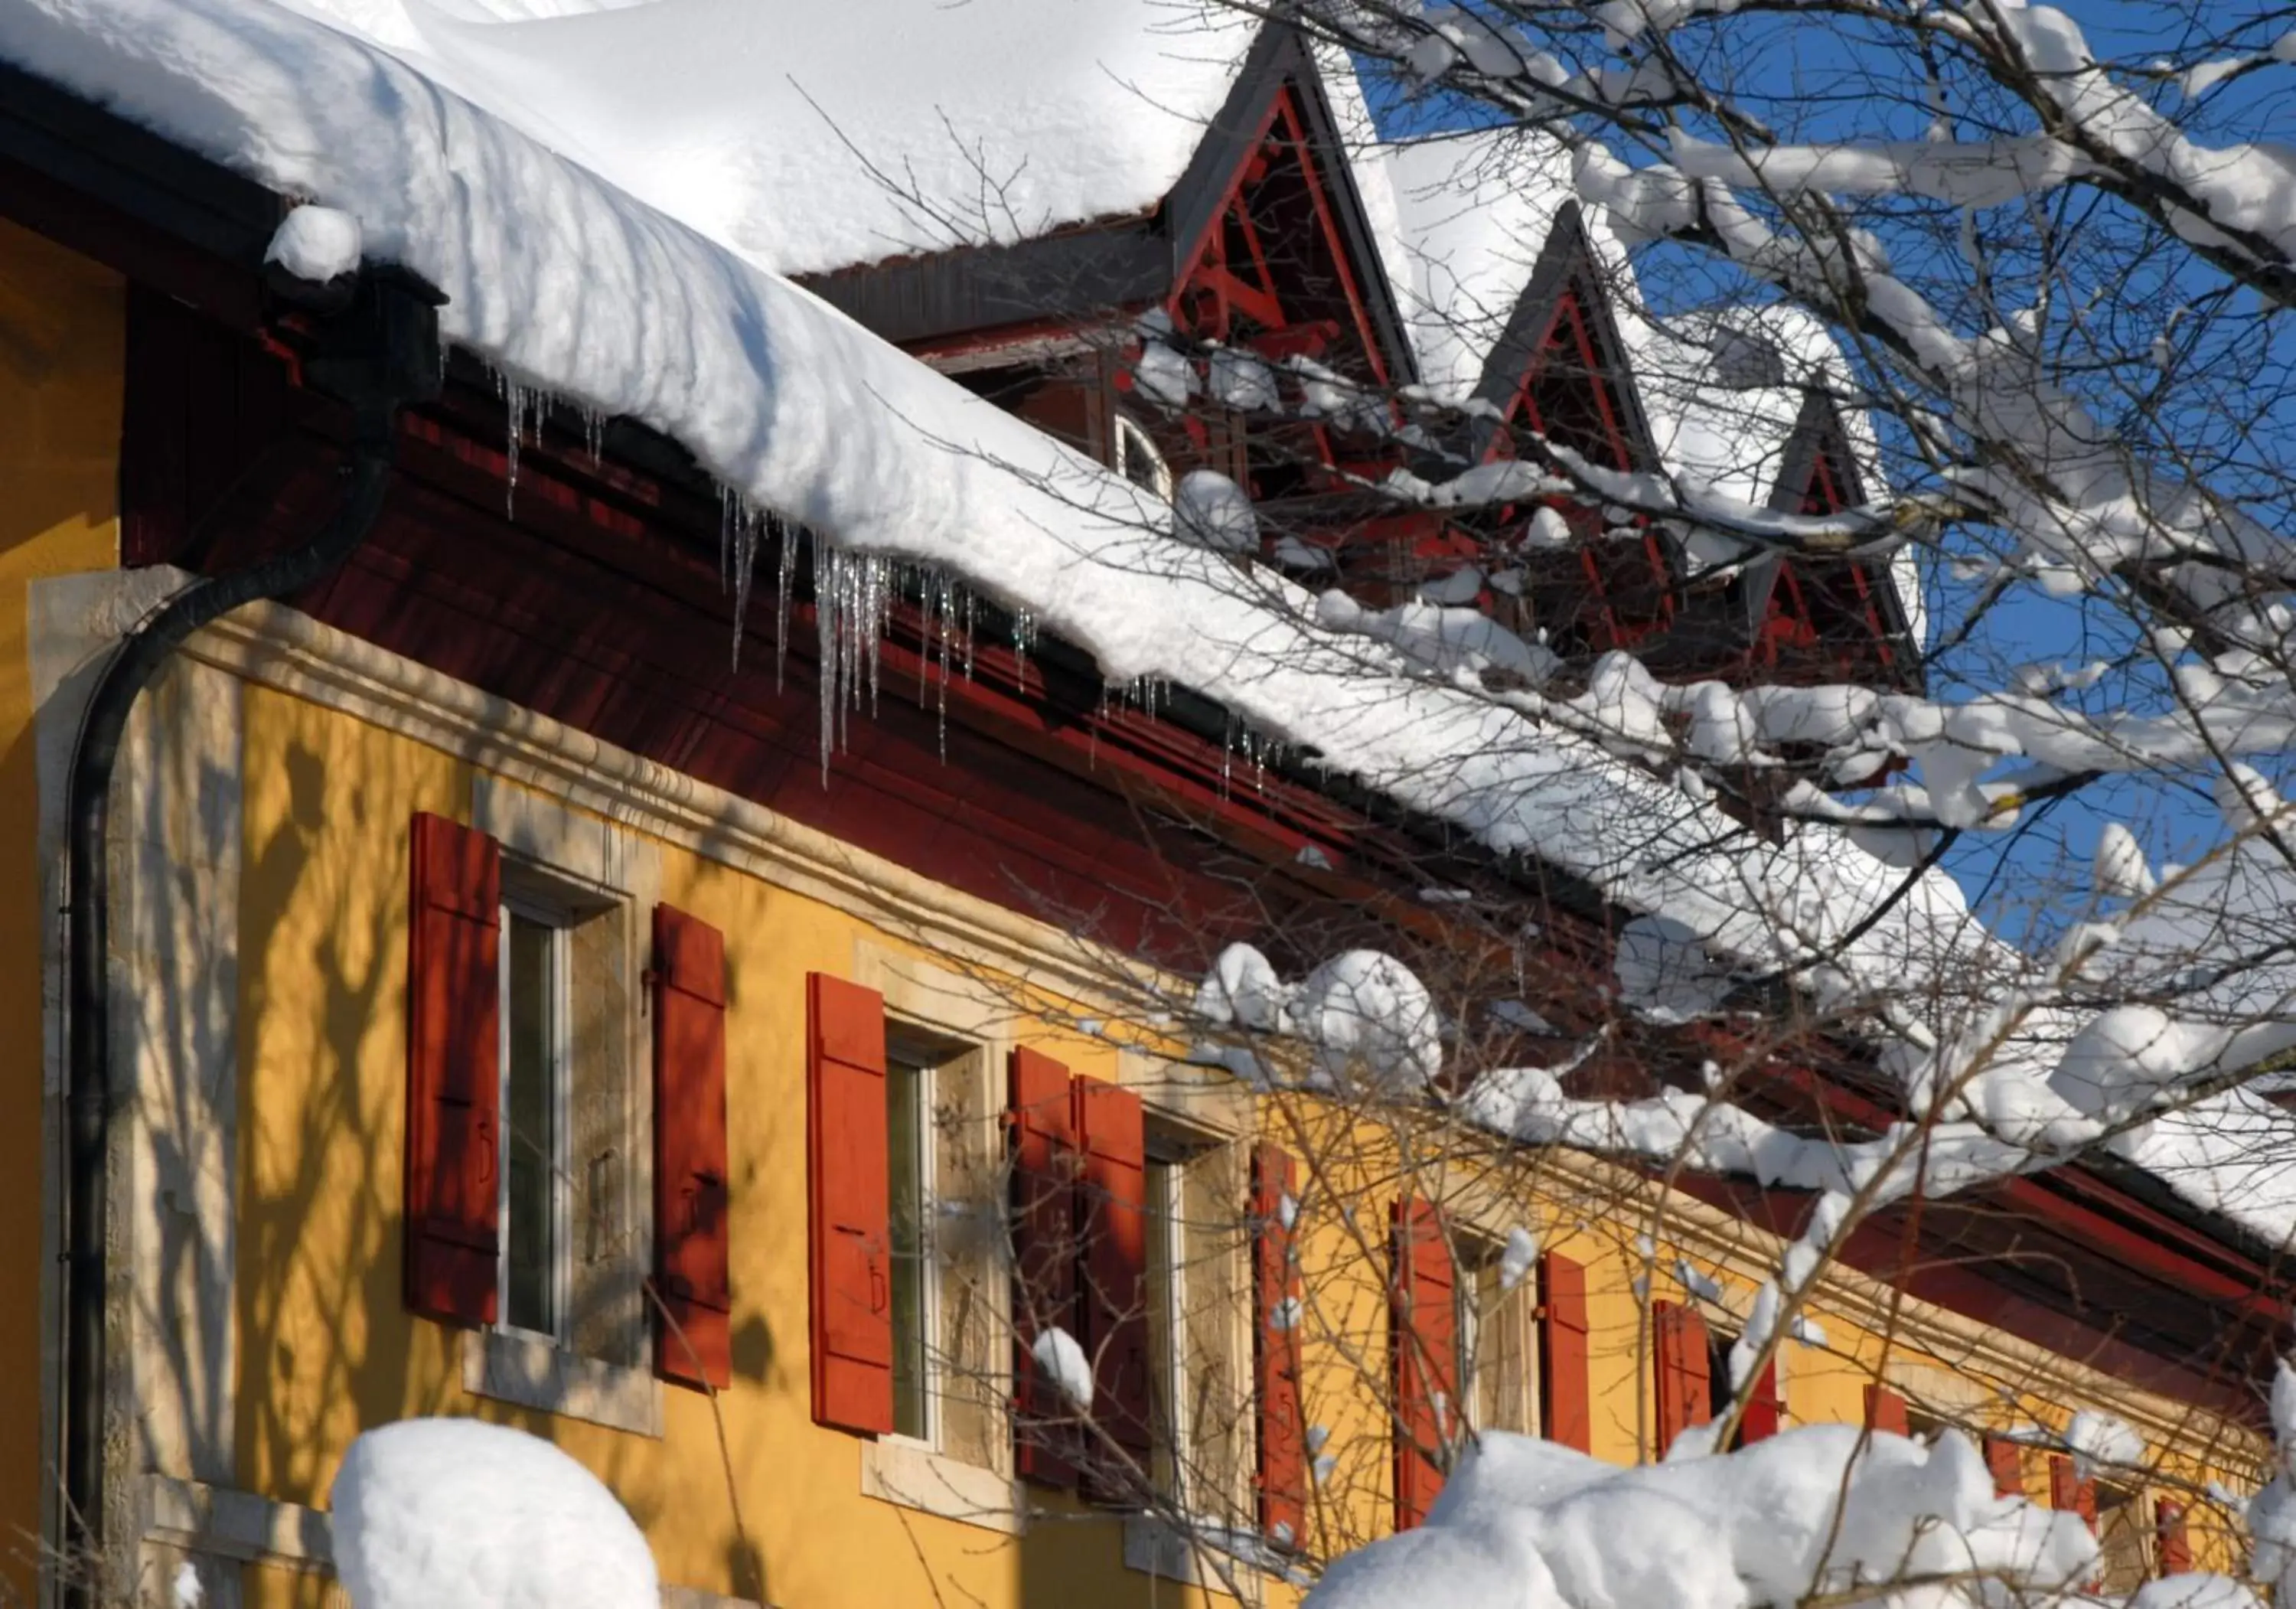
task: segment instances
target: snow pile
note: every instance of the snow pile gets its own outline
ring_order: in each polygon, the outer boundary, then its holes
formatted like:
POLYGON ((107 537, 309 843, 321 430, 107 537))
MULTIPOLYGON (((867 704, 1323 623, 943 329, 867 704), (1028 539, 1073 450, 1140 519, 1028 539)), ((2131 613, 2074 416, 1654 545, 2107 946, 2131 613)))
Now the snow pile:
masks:
POLYGON ((655 1565, 644 1537, 615 1497, 582 1465, 551 1444, 520 1431, 467 1419, 411 1419, 365 1432, 353 1441, 335 1477, 331 1498, 336 1565, 355 1609, 659 1609, 660 1597, 655 1565))
POLYGON ((1093 1369, 1081 1344, 1065 1329, 1054 1325, 1039 1333, 1029 1350, 1037 1370, 1051 1382, 1076 1411, 1088 1414, 1092 1410, 1095 1394, 1093 1369))
MULTIPOLYGON (((1533 687, 1544 686, 1562 666, 1561 659, 1541 643, 1527 643, 1478 608, 1413 601, 1382 610, 1369 609, 1343 591, 1331 588, 1316 598, 1317 620, 1335 632, 1357 635, 1393 646, 1416 663, 1446 678, 1464 675, 1470 686, 1482 686, 1486 677, 1495 675, 1533 687)), ((1472 568, 1457 573, 1473 576, 1472 568)))
MULTIPOLYGON (((2046 1599, 2092 1573, 2097 1546, 2079 1517, 1997 1494, 1979 1450, 1959 1432, 1944 1433, 1931 1448, 1897 1435, 1829 1424, 1789 1430, 1732 1453, 1621 1469, 1540 1440, 1487 1432, 1454 1472, 1423 1526, 1371 1544, 1335 1562, 1307 1601, 1307 1609, 1393 1609, 1437 1603, 1447 1609, 1597 1609, 1663 1604, 1673 1609, 1747 1609, 1906 1577, 1990 1573, 2046 1599)), ((1922 1600, 1942 1605, 1972 1602, 1956 1595, 1922 1600)))
POLYGON ((332 208, 303 204, 293 209, 279 226, 266 250, 266 262, 277 264, 297 278, 320 284, 356 271, 361 259, 361 232, 357 218, 332 208))
POLYGON ((2129 1601, 2129 1609, 2260 1609, 2258 1600, 2248 1588, 2228 1577, 2211 1573, 2182 1573, 2146 1582, 2129 1601))
POLYGON ((2272 1480, 2254 1496, 2246 1516, 2254 1545, 2251 1573, 2259 1581, 2274 1585, 2278 1597, 2284 1599, 2296 1588, 2296 1371, 2284 1357, 2277 1365, 2269 1406, 2278 1465, 2272 1480))

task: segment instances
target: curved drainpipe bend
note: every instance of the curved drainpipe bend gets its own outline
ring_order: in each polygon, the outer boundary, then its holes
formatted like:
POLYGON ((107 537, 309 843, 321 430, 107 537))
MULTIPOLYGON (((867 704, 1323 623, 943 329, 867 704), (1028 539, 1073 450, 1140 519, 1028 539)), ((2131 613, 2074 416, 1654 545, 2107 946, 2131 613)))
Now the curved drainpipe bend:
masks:
POLYGON ((323 324, 303 367, 306 385, 348 406, 353 420, 343 497, 334 514, 310 543, 233 572, 193 580, 123 639, 101 674, 83 717, 69 773, 67 797, 67 1143, 65 1378, 62 1433, 64 1609, 96 1609, 103 1584, 108 1162, 111 1120, 108 838, 111 782, 132 706, 173 652, 201 628, 246 603, 291 596, 333 572, 365 538, 381 508, 393 469, 398 415, 404 406, 438 397, 444 368, 435 310, 444 296, 409 273, 383 266, 365 269, 348 290, 340 280, 306 300, 344 309, 323 324))

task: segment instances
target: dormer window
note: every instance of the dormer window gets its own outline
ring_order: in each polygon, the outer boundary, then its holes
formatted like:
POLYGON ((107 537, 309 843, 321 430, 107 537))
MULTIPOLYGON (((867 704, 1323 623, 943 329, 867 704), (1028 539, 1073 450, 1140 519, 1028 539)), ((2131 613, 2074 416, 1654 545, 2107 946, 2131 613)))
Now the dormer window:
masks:
POLYGON ((1129 415, 1120 412, 1114 414, 1114 468, 1130 482, 1168 502, 1174 493, 1174 479, 1169 465, 1145 427, 1129 415))

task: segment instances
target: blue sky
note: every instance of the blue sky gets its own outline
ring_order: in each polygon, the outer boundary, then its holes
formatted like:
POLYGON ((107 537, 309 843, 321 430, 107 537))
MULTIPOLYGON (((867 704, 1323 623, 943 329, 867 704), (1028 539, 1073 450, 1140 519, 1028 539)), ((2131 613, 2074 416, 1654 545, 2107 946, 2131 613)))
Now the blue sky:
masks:
MULTIPOLYGON (((2218 324, 2194 317, 2171 329, 2190 343, 2188 381, 2162 401, 2150 393, 2159 376, 2145 362, 2100 364, 2093 406, 2110 429, 2128 439, 2152 431, 2172 444, 2204 444, 2233 483, 2296 460, 2296 343, 2286 318, 2259 319, 2255 303, 2234 300, 2218 324)), ((2222 832, 2204 775, 2118 778, 2029 812, 2013 830, 1964 838, 1945 863, 2006 932, 2039 938, 2083 911, 2087 865, 2103 825, 2116 819, 2133 828, 2155 860, 2189 861, 2222 832)), ((1920 137, 1931 118, 1915 86, 1902 80, 1907 57, 1819 19, 1748 13, 1676 38, 1687 52, 1699 37, 1732 40, 1732 78, 1772 127, 1791 138, 1920 137)), ((1931 665, 1931 695, 1954 701, 2002 687, 2013 665, 2106 663, 2114 669, 2081 700, 2092 710, 2160 708, 2167 694, 2162 675, 2124 607, 2107 599, 2054 597, 2021 586, 1931 665)), ((2060 309, 2085 292, 2093 301, 2067 338, 2078 353, 2145 354, 2173 308, 2194 304, 2221 283, 2213 271, 2183 255, 2143 258, 2125 233, 2079 220, 2103 249, 2091 262, 2038 264, 2019 260, 2020 218, 1989 226, 1997 237, 2012 308, 2047 283, 2060 309)), ((2296 67, 2254 72, 2191 105, 2168 89, 2161 103, 2213 143, 2296 126, 2296 67)), ((2100 53, 2118 61, 2222 54, 2172 6, 2087 2, 2066 6, 2100 53)), ((1940 299, 1965 281, 1957 215, 1906 211, 1884 235, 1900 275, 1940 299)), ((1387 134, 1421 133, 1488 121, 1489 112, 1443 94, 1411 100, 1374 86, 1374 109, 1387 134)), ((1712 267, 1660 248, 1641 265, 1644 293, 1661 310, 1727 292, 1712 267)), ((1967 622, 1976 585, 1936 561, 1926 565, 1932 621, 1967 622)), ((2214 29, 2260 16, 2256 8, 2206 4, 2198 10, 2214 29)), ((1946 557, 1983 557, 1991 532, 1959 533, 1946 557)), ((2252 24, 2237 45, 2260 49, 2288 18, 2252 24)), ((1884 443, 1901 484, 1911 477, 1902 431, 1884 443)), ((2259 510, 2276 527, 2285 507, 2259 510)), ((2265 760, 2258 768, 2276 776, 2284 767, 2265 760)))

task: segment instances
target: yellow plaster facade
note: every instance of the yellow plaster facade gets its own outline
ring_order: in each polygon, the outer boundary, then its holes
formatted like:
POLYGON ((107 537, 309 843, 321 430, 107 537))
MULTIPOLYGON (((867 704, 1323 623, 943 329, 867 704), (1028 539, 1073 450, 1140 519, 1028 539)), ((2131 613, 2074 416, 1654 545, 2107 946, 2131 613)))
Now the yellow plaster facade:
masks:
POLYGON ((42 896, 37 851, 39 785, 29 632, 29 586, 43 576, 113 566, 118 554, 118 477, 125 344, 124 284, 113 273, 0 218, 0 1020, 17 1026, 0 1050, 0 1597, 29 1588, 27 1539, 38 1534, 41 1484, 42 1285, 48 1259, 41 1239, 43 1150, 41 1010, 42 896))
MULTIPOLYGON (((408 817, 422 809, 468 821, 484 788, 553 792, 546 765, 491 770, 480 702, 446 734, 410 735, 304 695, 241 650, 217 658, 257 673, 244 693, 244 878, 241 892, 238 1484, 277 1502, 323 1507, 334 1467, 359 1429, 415 1413, 475 1413, 549 1435, 607 1479, 647 1531, 667 1582, 806 1609, 890 1604, 1178 1604, 1203 1595, 1125 1565, 1121 1523, 1062 1497, 1029 1496, 1054 1513, 1021 1528, 970 1523, 867 1496, 863 1441, 813 1424, 808 1412, 804 1092, 805 975, 823 970, 877 985, 914 968, 978 990, 971 1029, 1002 1014, 1001 1039, 1035 1044, 1088 1076, 1138 1081, 1148 1061, 1062 1027, 1095 1012, 1072 943, 926 885, 885 864, 785 827, 780 870, 567 787, 564 801, 641 838, 659 864, 654 895, 722 929, 727 943, 734 1382, 717 1400, 667 1387, 659 1438, 512 1407, 463 1389, 459 1334, 404 1313, 398 1291, 408 817), (939 910, 939 939, 890 911, 939 910), (1012 1008, 1031 996, 1060 1002, 1039 1021, 1012 1008), (836 875, 803 887, 808 854, 836 875)), ((1620 1464, 1654 1457, 1644 1293, 1685 1301, 1685 1265, 1722 1291, 1707 1311, 1726 1328, 1775 1260, 1778 1244, 1717 1211, 1578 1158, 1544 1154, 1500 1163, 1445 1163, 1477 1227, 1499 1235, 1516 1222, 1587 1267, 1595 1453, 1620 1464)), ((1877 1375, 1936 1417, 2041 1435, 2079 1406, 2108 1406, 2136 1422, 2174 1479, 2249 1469, 2259 1449, 2222 1425, 1841 1273, 1814 1304, 1809 1342, 1787 1342, 1781 1360, 1787 1423, 1857 1422, 1877 1375)), ((1300 1128, 1337 1118, 1267 1108, 1240 1119, 1316 1154, 1346 1154, 1303 1207, 1307 1419, 1329 1430, 1330 1470, 1311 1500, 1311 1527, 1329 1544, 1377 1535, 1388 1515, 1384 1261, 1396 1150, 1385 1136, 1329 1147, 1300 1128)), ((260 1564, 249 1573, 250 1604, 319 1602, 321 1575, 260 1564)), ((2194 1548, 2205 1562, 2229 1545, 2194 1501, 2194 1548)), ((298 639, 315 663, 338 639, 304 622, 298 639)), ((1289 1603, 1292 1588, 1246 1572, 1261 1602, 1289 1603)), ((2026 1465, 2033 1496, 2046 1499, 2046 1465, 2036 1452, 2026 1465)), ((409 672, 411 688, 445 691, 428 673, 409 672)))

